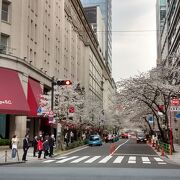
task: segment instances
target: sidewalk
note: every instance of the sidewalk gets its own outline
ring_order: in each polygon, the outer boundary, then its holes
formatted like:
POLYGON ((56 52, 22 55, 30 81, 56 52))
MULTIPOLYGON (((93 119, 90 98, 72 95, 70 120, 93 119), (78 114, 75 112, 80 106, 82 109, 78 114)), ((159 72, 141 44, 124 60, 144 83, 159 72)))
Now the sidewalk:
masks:
MULTIPOLYGON (((12 159, 11 156, 12 150, 8 148, 4 149, 0 149, 0 165, 10 164, 23 163, 25 162, 22 161, 23 149, 19 149, 18 152, 19 156, 19 160, 18 162, 18 158, 16 155, 16 159, 12 159), (7 160, 5 163, 5 150, 7 150, 7 160)), ((54 158, 60 155, 66 154, 67 153, 71 153, 71 152, 79 150, 87 146, 88 145, 82 145, 84 146, 80 146, 69 150, 64 151, 58 150, 57 152, 54 148, 54 156, 53 156, 54 158)), ((34 148, 30 147, 27 154, 27 161, 28 159, 27 163, 30 163, 38 161, 38 158, 37 157, 33 157, 33 149, 34 148)), ((45 153, 42 153, 41 158, 43 158, 44 154, 45 153)), ((38 153, 35 154, 38 155, 38 153)), ((46 158, 49 159, 49 157, 46 158)))
POLYGON ((155 148, 156 147, 152 147, 152 145, 148 145, 151 146, 154 150, 158 155, 167 159, 167 161, 170 161, 177 164, 180 164, 180 145, 178 144, 174 144, 175 152, 174 151, 172 155, 168 155, 170 154, 164 152, 164 156, 161 156, 162 154, 161 150, 159 153, 155 148))
POLYGON ((167 155, 168 158, 172 161, 178 164, 180 164, 180 145, 178 144, 174 144, 175 152, 171 155, 167 155))
MULTIPOLYGON (((0 165, 5 164, 10 164, 19 163, 23 163, 22 161, 23 149, 18 149, 19 161, 18 158, 17 154, 15 159, 12 159, 11 156, 12 150, 8 148, 4 149, 0 149, 0 165), (7 151, 7 159, 5 163, 5 160, 5 151, 7 151)), ((33 147, 29 148, 27 155, 27 160, 29 161, 33 161, 37 160, 37 157, 33 157, 33 148, 31 148, 33 147)))

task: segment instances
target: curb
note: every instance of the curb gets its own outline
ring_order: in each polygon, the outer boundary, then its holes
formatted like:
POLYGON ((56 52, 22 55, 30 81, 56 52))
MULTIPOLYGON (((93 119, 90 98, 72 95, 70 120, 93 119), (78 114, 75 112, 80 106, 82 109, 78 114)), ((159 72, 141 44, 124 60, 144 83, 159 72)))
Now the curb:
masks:
POLYGON ((3 162, 5 163, 0 163, 0 166, 9 165, 17 164, 26 163, 23 161, 18 161, 20 162, 16 161, 18 162, 5 162, 7 163, 3 162))
POLYGON ((87 145, 82 145, 84 146, 81 146, 67 150, 62 151, 59 153, 53 156, 56 157, 58 156, 61 155, 72 152, 76 150, 80 150, 81 148, 88 147, 87 145))

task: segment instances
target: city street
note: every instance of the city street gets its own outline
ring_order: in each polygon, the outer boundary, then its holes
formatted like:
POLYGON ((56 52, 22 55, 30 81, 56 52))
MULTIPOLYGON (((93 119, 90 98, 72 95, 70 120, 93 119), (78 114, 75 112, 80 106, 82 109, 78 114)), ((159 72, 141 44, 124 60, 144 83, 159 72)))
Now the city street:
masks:
POLYGON ((148 178, 152 179, 156 176, 156 179, 179 179, 180 175, 179 168, 180 170, 180 166, 167 161, 167 158, 159 157, 149 145, 145 144, 136 144, 135 140, 131 139, 122 139, 116 143, 116 149, 115 153, 110 155, 110 149, 111 143, 104 144, 99 147, 85 147, 78 151, 62 155, 57 157, 53 159, 41 160, 37 160, 33 162, 29 162, 17 165, 11 165, 3 167, 0 167, 1 179, 5 180, 9 177, 16 177, 16 179, 20 179, 20 177, 23 179, 42 179, 40 178, 46 179, 50 178, 53 179, 57 179, 59 175, 63 179, 92 179, 98 177, 98 179, 115 179, 118 177, 127 177, 127 179, 134 179, 138 178, 141 179, 148 178), (33 177, 32 174, 38 175, 33 177), (74 178, 73 174, 77 174, 74 178), (167 173, 167 168, 168 170, 169 173, 167 173), (168 178, 170 174, 170 178, 168 178))

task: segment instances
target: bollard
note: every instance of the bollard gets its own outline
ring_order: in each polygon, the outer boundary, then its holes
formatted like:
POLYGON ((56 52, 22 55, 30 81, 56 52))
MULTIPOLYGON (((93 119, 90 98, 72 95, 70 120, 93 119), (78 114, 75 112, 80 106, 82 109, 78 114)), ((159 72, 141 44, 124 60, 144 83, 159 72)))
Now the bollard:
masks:
POLYGON ((7 149, 5 152, 5 164, 7 161, 7 149))

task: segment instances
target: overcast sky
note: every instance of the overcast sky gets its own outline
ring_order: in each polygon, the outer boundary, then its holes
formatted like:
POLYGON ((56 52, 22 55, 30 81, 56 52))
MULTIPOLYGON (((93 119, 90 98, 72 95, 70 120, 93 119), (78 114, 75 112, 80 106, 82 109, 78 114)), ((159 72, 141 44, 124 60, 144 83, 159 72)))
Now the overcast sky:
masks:
POLYGON ((117 81, 122 78, 127 78, 136 74, 146 71, 150 69, 156 65, 156 30, 156 13, 155 7, 156 3, 156 0, 112 0, 112 60, 112 68, 113 68, 112 72, 113 78, 117 81), (125 33, 117 31, 142 31, 144 30, 147 32, 127 32, 125 33))

